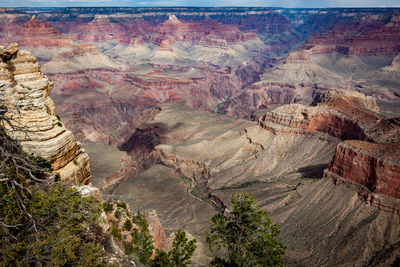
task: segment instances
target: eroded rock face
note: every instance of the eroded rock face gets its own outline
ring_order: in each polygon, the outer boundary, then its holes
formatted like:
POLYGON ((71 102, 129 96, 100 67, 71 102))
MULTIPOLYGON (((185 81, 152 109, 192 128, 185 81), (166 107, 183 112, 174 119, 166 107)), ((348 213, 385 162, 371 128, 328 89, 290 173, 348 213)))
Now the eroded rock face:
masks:
POLYGON ((323 91, 318 93, 314 99, 313 105, 318 106, 308 106, 297 104, 286 105, 279 107, 272 111, 267 113, 259 119, 259 125, 274 132, 304 134, 308 135, 314 132, 322 132, 327 133, 331 136, 343 139, 355 139, 360 140, 373 139, 372 135, 369 131, 372 126, 377 123, 383 118, 378 114, 379 110, 374 99, 359 93, 342 90, 335 90, 333 91, 323 91))
POLYGON ((54 170, 54 173, 59 173, 63 181, 75 184, 81 183, 86 184, 90 184, 90 165, 88 156, 76 141, 74 135, 68 130, 63 125, 56 116, 53 101, 48 96, 54 84, 40 71, 40 67, 35 57, 28 51, 20 50, 16 49, 17 45, 13 44, 6 49, 1 48, 0 51, 6 51, 1 54, 2 60, 0 67, 1 99, 4 105, 8 107, 10 116, 16 128, 12 130, 10 126, 8 126, 10 136, 19 141, 25 151, 42 157, 50 162, 54 170))
POLYGON ((400 199, 400 143, 391 143, 379 144, 355 140, 350 140, 341 143, 337 146, 334 158, 333 157, 329 171, 334 173, 348 180, 366 187, 372 192, 388 195, 400 199))
POLYGON ((306 46, 320 45, 325 46, 334 45, 336 51, 347 54, 368 55, 377 55, 382 54, 395 53, 399 51, 399 43, 400 37, 399 32, 400 24, 399 20, 400 16, 397 10, 387 14, 378 14, 374 15, 370 14, 365 14, 361 15, 354 14, 353 18, 347 20, 339 21, 338 24, 328 31, 324 32, 319 32, 315 34, 306 42, 306 46))
POLYGON ((163 229, 158 217, 157 212, 154 210, 149 210, 145 212, 146 221, 148 222, 150 229, 152 237, 153 235, 154 244, 156 248, 164 251, 167 245, 167 238, 164 230, 163 229))
MULTIPOLYGON (((358 190, 369 199, 379 199, 376 194, 399 198, 400 194, 400 174, 399 170, 400 152, 399 142, 400 124, 397 118, 387 119, 379 114, 379 109, 374 99, 360 93, 340 90, 318 92, 311 106, 307 107, 299 104, 285 105, 267 113, 259 119, 259 125, 266 129, 275 133, 307 135, 313 135, 320 138, 328 138, 335 137, 345 141, 338 144, 335 154, 331 161, 330 166, 325 172, 325 177, 332 178, 335 182, 346 180, 367 190, 358 190), (328 135, 322 136, 318 133, 325 133, 328 135)), ((374 201, 370 202, 396 209, 395 201, 374 201)))

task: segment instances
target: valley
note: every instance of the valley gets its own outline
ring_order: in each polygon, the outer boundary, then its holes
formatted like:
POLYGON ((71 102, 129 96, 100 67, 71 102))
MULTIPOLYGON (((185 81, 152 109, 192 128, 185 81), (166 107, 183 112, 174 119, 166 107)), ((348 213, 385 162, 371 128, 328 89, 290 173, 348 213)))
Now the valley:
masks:
MULTIPOLYGON (((74 134, 79 142, 71 148, 71 157, 81 154, 78 168, 87 168, 87 153, 91 161, 91 183, 99 188, 103 199, 113 197, 127 202, 132 210, 155 210, 166 236, 182 228, 197 239, 200 246, 194 256, 194 266, 207 266, 212 255, 206 247, 204 234, 211 216, 218 212, 229 212, 231 193, 246 191, 255 196, 257 202, 280 227, 282 240, 287 247, 284 263, 289 266, 389 266, 400 261, 400 15, 396 8, 334 9, 229 8, 172 8, 110 8, 0 9, 0 45, 17 42, 20 48, 30 50, 41 65, 41 73, 35 60, 28 53, 24 67, 18 67, 19 54, 14 60, 18 69, 6 68, 27 83, 42 79, 48 82, 55 109, 51 111, 53 127, 57 122, 54 116, 74 134)), ((8 73, 0 73, 8 85, 13 82, 8 73)), ((85 177, 73 178, 86 183, 90 181, 85 170, 85 177)), ((162 245, 164 239, 155 242, 162 245)))

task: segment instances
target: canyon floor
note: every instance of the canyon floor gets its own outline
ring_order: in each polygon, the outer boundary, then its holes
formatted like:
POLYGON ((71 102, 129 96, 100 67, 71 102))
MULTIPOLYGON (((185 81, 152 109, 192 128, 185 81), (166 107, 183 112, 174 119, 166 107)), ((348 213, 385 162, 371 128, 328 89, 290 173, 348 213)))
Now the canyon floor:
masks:
MULTIPOLYGON (((344 184, 335 185, 332 179, 324 177, 323 172, 329 165, 339 139, 324 135, 319 137, 294 134, 274 134, 262 128, 255 122, 228 117, 193 108, 182 102, 171 104, 163 104, 160 111, 152 120, 140 127, 151 132, 158 140, 152 151, 153 164, 131 177, 124 177, 111 193, 104 196, 119 198, 127 202, 132 208, 141 210, 152 209, 156 210, 163 227, 168 232, 184 229, 199 240, 202 248, 195 256, 195 265, 206 265, 210 255, 204 247, 205 241, 204 234, 208 227, 208 222, 212 214, 219 212, 225 208, 229 209, 231 194, 237 192, 248 192, 254 195, 259 205, 268 211, 273 221, 279 224, 281 231, 281 238, 287 247, 286 262, 288 266, 345 265, 351 263, 358 266, 367 265, 379 255, 389 261, 399 254, 398 245, 400 229, 400 218, 398 213, 381 209, 368 203, 355 191, 344 184)), ((122 167, 116 158, 133 151, 124 152, 93 144, 85 143, 86 150, 92 159, 92 172, 94 184, 101 185, 101 180, 108 175, 122 167)))

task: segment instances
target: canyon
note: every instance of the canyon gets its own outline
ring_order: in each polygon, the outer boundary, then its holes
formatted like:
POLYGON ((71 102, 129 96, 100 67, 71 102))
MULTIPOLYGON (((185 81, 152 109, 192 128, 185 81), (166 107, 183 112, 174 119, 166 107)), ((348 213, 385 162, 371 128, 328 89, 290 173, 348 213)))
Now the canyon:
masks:
POLYGON ((114 8, 0 9, 0 54, 2 58, 1 91, 6 104, 21 109, 15 119, 28 128, 29 140, 16 131, 15 136, 27 150, 48 159, 63 180, 98 186, 104 199, 115 197, 128 203, 132 210, 149 210, 157 246, 162 247, 170 233, 182 229, 198 239, 199 245, 194 257, 194 266, 207 266, 211 256, 204 243, 209 217, 218 212, 229 212, 232 192, 250 192, 281 228, 281 237, 287 248, 285 263, 290 266, 358 266, 399 264, 400 257, 400 10, 387 8, 351 9, 208 8, 114 8), (37 149, 37 142, 45 142, 47 149, 37 149))

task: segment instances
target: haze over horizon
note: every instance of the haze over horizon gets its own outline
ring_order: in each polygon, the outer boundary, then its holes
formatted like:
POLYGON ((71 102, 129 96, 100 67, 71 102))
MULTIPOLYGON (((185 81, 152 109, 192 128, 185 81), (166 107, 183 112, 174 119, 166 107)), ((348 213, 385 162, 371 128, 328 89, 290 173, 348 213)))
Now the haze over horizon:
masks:
POLYGON ((151 7, 174 6, 185 6, 208 7, 238 6, 249 7, 272 7, 295 8, 320 8, 343 7, 400 7, 400 0, 340 0, 336 1, 330 0, 251 0, 246 1, 240 0, 191 0, 193 1, 185 0, 141 0, 137 1, 127 0, 118 1, 118 2, 110 0, 65 0, 61 1, 47 0, 18 0, 10 1, 0 0, 0 7, 109 7, 113 6, 124 7, 151 7))

